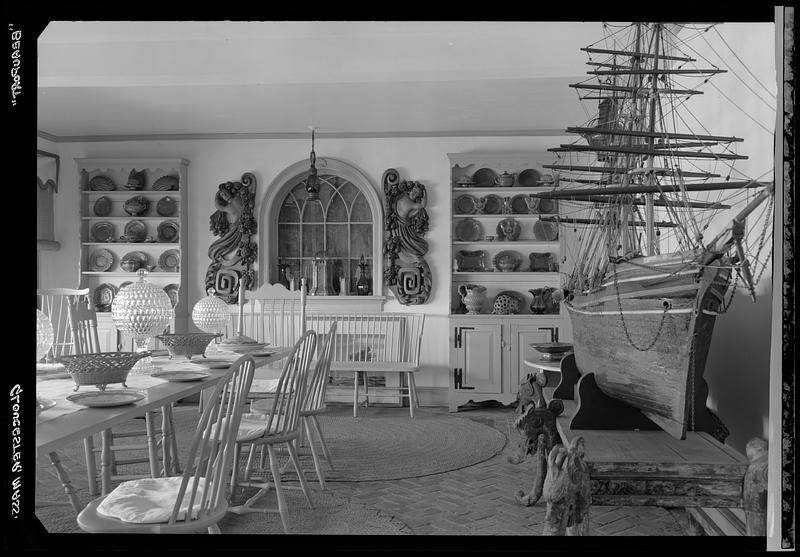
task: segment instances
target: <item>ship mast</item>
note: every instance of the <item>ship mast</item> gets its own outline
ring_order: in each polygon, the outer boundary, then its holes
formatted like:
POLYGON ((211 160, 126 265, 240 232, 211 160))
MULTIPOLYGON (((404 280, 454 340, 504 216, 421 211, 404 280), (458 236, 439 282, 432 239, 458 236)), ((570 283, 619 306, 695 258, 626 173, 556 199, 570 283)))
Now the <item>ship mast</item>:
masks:
MULTIPOLYGON (((661 27, 659 23, 655 23, 654 29, 653 72, 651 76, 651 89, 649 111, 649 131, 648 144, 651 151, 654 150, 655 137, 652 135, 655 131, 655 111, 658 100, 657 86, 658 80, 658 70, 661 27)), ((659 249, 655 232, 654 224, 654 216, 653 193, 645 194, 646 247, 647 255, 654 255, 658 253, 659 249)), ((648 176, 649 176, 648 185, 652 186, 655 185, 655 174, 649 171, 648 176)), ((652 171, 654 155, 648 155, 648 161, 647 168, 652 171)))

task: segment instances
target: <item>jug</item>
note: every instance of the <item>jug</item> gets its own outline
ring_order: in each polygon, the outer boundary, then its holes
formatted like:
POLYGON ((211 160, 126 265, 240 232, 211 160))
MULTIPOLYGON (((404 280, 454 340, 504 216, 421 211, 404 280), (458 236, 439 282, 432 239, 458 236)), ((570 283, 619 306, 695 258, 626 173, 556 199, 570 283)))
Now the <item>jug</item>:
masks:
POLYGON ((532 314, 551 314, 558 313, 558 309, 553 298, 553 287, 545 287, 541 288, 528 290, 528 292, 532 294, 533 298, 530 307, 532 314))
POLYGON ((461 299, 467 309, 467 313, 472 315, 479 314, 486 297, 486 287, 478 285, 469 284, 465 285, 463 284, 458 286, 458 289, 461 299))
POLYGON ((510 174, 506 171, 495 180, 495 184, 502 187, 508 187, 513 186, 515 178, 515 174, 512 173, 510 174))

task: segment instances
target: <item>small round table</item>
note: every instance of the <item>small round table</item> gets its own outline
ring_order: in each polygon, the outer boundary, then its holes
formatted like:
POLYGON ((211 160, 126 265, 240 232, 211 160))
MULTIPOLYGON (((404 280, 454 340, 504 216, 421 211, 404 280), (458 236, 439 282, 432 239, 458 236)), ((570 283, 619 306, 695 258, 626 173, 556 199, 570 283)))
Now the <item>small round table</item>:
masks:
POLYGON ((556 360, 548 359, 543 359, 535 357, 533 358, 524 359, 524 364, 534 369, 534 375, 537 375, 542 372, 547 380, 545 386, 550 387, 555 387, 558 383, 560 379, 560 367, 561 359, 556 360))

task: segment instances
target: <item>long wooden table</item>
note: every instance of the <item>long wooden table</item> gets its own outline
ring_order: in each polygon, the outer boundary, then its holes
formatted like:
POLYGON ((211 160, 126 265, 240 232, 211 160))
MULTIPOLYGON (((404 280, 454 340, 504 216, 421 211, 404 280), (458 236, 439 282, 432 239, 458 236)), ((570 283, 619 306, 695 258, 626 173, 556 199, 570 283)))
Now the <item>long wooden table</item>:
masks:
MULTIPOLYGON (((146 394, 144 399, 129 405, 113 407, 79 407, 65 400, 67 396, 74 393, 74 382, 70 379, 42 379, 45 397, 56 401, 56 405, 39 413, 36 424, 36 455, 48 454, 71 505, 77 514, 83 508, 67 473, 61 465, 57 449, 95 434, 104 432, 127 421, 161 408, 165 411, 162 446, 164 451, 164 471, 172 469, 171 459, 177 459, 177 455, 170 454, 173 433, 170 429, 168 417, 173 403, 215 386, 227 370, 208 369, 192 363, 182 357, 170 360, 166 357, 153 357, 154 364, 166 371, 189 370, 196 371, 201 370, 209 373, 209 377, 199 381, 185 382, 168 382, 145 375, 129 375, 126 383, 128 388, 140 390, 146 394)), ((101 455, 101 475, 103 494, 108 492, 111 474, 111 455, 108 449, 108 443, 104 443, 101 455)), ((276 347, 270 356, 254 357, 256 367, 260 368, 288 356, 292 352, 290 347, 276 347)), ((239 354, 218 355, 213 359, 228 359, 232 362, 238 358, 239 354)), ((148 427, 148 445, 154 448, 156 443, 152 430, 148 427)), ((92 390, 93 386, 82 386, 79 392, 92 390)))

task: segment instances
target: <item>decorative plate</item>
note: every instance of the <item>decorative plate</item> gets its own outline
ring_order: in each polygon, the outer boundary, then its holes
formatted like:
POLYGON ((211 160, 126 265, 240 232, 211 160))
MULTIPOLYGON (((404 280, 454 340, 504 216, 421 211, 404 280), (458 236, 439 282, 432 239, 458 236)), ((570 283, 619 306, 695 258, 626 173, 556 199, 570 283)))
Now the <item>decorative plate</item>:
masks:
POLYGON ((90 235, 93 241, 100 242, 112 242, 115 234, 115 227, 113 223, 108 221, 102 221, 93 224, 91 228, 90 235))
POLYGON ((545 198, 540 198, 540 200, 538 208, 538 212, 542 214, 553 214, 557 212, 557 202, 555 199, 545 198))
POLYGON ((497 253, 493 259, 493 263, 496 269, 503 272, 512 272, 518 270, 522 262, 522 256, 518 252, 509 250, 504 250, 497 253))
POLYGON ((170 249, 163 252, 159 258, 159 265, 165 272, 177 272, 180 265, 180 253, 178 250, 170 249))
POLYGON ((263 350, 268 343, 250 343, 246 344, 236 343, 224 343, 224 342, 217 345, 218 349, 242 354, 255 352, 263 350))
POLYGON ((512 291, 503 291, 498 294, 494 300, 492 314, 508 315, 511 314, 519 314, 524 303, 524 298, 520 293, 512 291))
POLYGON ((158 215, 165 217, 170 217, 175 214, 176 206, 175 200, 169 196, 165 196, 160 199, 157 203, 156 208, 158 215))
POLYGON ((490 194, 483 197, 483 201, 484 205, 481 213, 492 215, 499 214, 502 212, 503 205, 503 201, 500 196, 494 194, 490 194))
POLYGON ((177 370, 175 371, 164 371, 151 373, 151 376, 171 382, 187 382, 198 381, 210 377, 210 374, 198 371, 185 371, 177 370))
POLYGON ((132 404, 145 398, 146 394, 140 391, 132 389, 114 389, 116 390, 95 391, 91 391, 69 395, 66 399, 77 404, 89 407, 112 407, 132 404))
POLYGON ((528 214, 529 212, 527 202, 528 196, 523 194, 519 194, 512 197, 510 201, 510 207, 511 213, 516 214, 528 214))
POLYGON ((89 254, 88 267, 91 271, 106 271, 114 264, 114 256, 109 250, 102 248, 94 250, 89 254))
POLYGON ((471 218, 467 218, 460 221, 456 227, 455 231, 457 239, 461 241, 472 242, 477 241, 483 237, 483 228, 480 222, 471 218))
POLYGON ((275 347, 274 349, 262 350, 263 351, 252 352, 249 354, 255 357, 265 357, 270 356, 279 350, 275 347))
POLYGON ((177 305, 178 301, 179 289, 179 284, 171 283, 164 287, 163 291, 164 290, 167 294, 170 299, 173 309, 177 305))
POLYGON ((129 216, 138 216, 142 215, 148 211, 150 207, 150 201, 142 196, 136 196, 127 200, 123 205, 123 209, 129 216))
POLYGON ((496 172, 489 168, 481 168, 474 173, 472 178, 475 186, 480 187, 490 187, 495 186, 498 176, 496 172))
POLYGON ((199 360, 193 363, 206 367, 210 369, 227 369, 231 366, 233 362, 232 360, 210 359, 206 359, 202 360, 199 360))
POLYGON ((515 218, 506 218, 499 222, 497 226, 496 231, 499 240, 514 241, 519 238, 521 231, 521 225, 515 218))
POLYGON ((558 267, 554 261, 551 253, 539 253, 535 252, 529 254, 530 266, 530 271, 535 272, 545 272, 556 271, 558 267))
POLYGON ((140 268, 149 266, 149 257, 145 252, 139 251, 132 251, 123 256, 120 265, 125 271, 131 272, 135 272, 140 268))
POLYGON ((485 251, 481 250, 471 251, 462 251, 457 252, 456 257, 459 272, 480 272, 485 271, 485 251))
POLYGON ((158 241, 164 243, 173 243, 178 241, 178 224, 173 221, 166 221, 159 224, 157 231, 158 237, 158 241))
POLYGON ((114 182, 106 176, 102 175, 98 175, 89 180, 89 186, 90 190, 95 191, 112 191, 116 189, 114 182))
POLYGON ((558 237, 558 226, 556 223, 547 221, 537 220, 533 226, 533 230, 535 239, 541 241, 555 241, 558 237))
POLYGON ((539 172, 534 169, 527 169, 519 173, 518 180, 519 186, 531 187, 537 185, 541 178, 539 172))
POLYGON ((114 284, 104 283, 94 289, 93 298, 94 304, 97 312, 107 312, 111 310, 112 303, 118 291, 117 287, 114 284))
POLYGON ((179 181, 178 177, 173 175, 166 175, 157 179, 152 185, 152 189, 158 191, 170 191, 177 190, 179 181))
POLYGON ((141 220, 132 220, 127 223, 124 228, 124 237, 127 242, 142 242, 146 239, 147 229, 145 222, 141 220))
POLYGON ((113 208, 112 200, 108 196, 103 196, 98 198, 95 202, 93 206, 93 211, 96 216, 104 217, 110 214, 113 208))
POLYGON ((466 194, 458 197, 455 201, 455 209, 457 214, 472 214, 476 212, 476 199, 472 195, 466 194))

